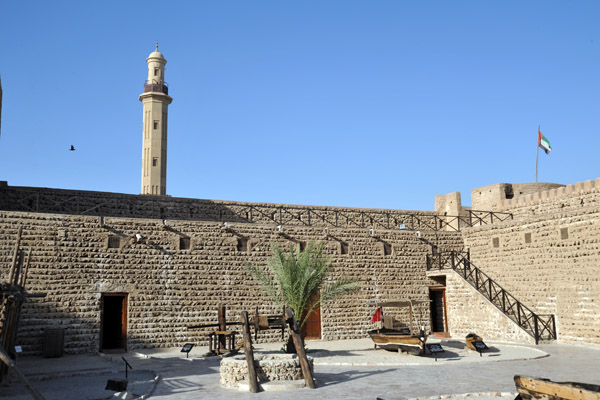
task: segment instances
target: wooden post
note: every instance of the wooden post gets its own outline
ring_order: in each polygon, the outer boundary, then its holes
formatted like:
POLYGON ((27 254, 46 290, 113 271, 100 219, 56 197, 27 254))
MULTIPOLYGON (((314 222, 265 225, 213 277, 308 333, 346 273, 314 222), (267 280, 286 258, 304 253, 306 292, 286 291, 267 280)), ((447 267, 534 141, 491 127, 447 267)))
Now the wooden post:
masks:
POLYGON ((14 281, 15 270, 19 256, 19 249, 22 231, 22 226, 19 226, 19 228, 17 236, 17 241, 15 245, 15 249, 14 250, 12 263, 8 283, 12 285, 13 279, 14 281))
POLYGON ((244 346, 244 350, 247 362, 248 367, 248 371, 250 392, 257 393, 259 390, 257 375, 254 362, 254 358, 251 339, 249 322, 248 321, 248 315, 247 311, 242 311, 241 315, 243 335, 244 346))
POLYGON ((411 335, 415 334, 414 333, 413 328, 413 313, 412 300, 409 300, 409 320, 410 318, 409 327, 411 335))
POLYGON ((293 309, 290 307, 286 307, 285 313, 286 321, 289 325, 290 331, 300 363, 303 375, 305 379, 306 385, 308 388, 315 389, 314 377, 308 361, 304 347, 304 344, 293 309))
POLYGON ((27 261, 25 268, 23 272, 21 282, 21 286, 24 288, 26 284, 27 275, 30 263, 32 250, 32 247, 30 247, 28 252, 27 261))
POLYGON ((35 400, 45 400, 43 396, 35 389, 20 370, 17 368, 15 363, 10 357, 4 350, 0 345, 0 360, 8 367, 14 370, 18 377, 25 386, 27 390, 35 400))
MULTIPOLYGON (((227 330, 226 315, 226 305, 220 304, 218 310, 218 317, 219 331, 223 332, 227 330)), ((226 339, 224 335, 219 335, 217 349, 217 354, 219 354, 226 349, 226 339)))

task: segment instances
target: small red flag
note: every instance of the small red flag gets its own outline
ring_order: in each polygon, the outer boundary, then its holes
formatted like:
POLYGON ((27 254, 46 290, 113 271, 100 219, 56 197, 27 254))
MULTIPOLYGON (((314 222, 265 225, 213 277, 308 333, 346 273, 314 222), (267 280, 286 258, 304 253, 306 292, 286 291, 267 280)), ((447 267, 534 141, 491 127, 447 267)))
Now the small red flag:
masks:
POLYGON ((381 322, 381 307, 378 307, 372 317, 371 322, 381 322))

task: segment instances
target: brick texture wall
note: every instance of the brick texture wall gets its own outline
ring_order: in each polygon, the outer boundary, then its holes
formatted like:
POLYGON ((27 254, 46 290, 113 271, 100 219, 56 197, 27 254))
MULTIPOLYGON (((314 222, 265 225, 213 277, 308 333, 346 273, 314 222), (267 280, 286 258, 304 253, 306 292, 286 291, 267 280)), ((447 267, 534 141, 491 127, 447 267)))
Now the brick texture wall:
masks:
MULTIPOLYGON (((167 228, 160 220, 139 218, 105 217, 102 226, 97 216, 0 211, 0 280, 6 280, 19 225, 23 227, 21 247, 26 253, 31 247, 32 256, 27 285, 29 292, 47 292, 47 298, 29 300, 24 306, 18 339, 26 354, 39 354, 42 348, 44 328, 65 328, 65 350, 71 353, 98 351, 100 344, 100 300, 102 293, 128 293, 128 348, 181 346, 185 341, 207 346, 206 334, 210 329, 188 330, 186 326, 216 322, 218 304, 227 304, 229 320, 238 320, 241 309, 252 312, 258 306, 261 313, 276 313, 280 310, 261 290, 245 268, 247 262, 263 266, 270 255, 270 242, 283 246, 312 240, 323 242, 334 264, 333 278, 345 275, 361 278, 363 285, 359 292, 322 305, 321 311, 323 339, 361 338, 373 327, 369 320, 374 310, 365 303, 374 299, 389 300, 409 297, 419 301, 428 299, 427 287, 432 284, 426 273, 426 256, 434 245, 443 250, 462 249, 462 240, 458 232, 423 232, 420 239, 413 232, 378 228, 375 236, 370 236, 368 229, 352 227, 330 227, 326 237, 323 227, 284 225, 284 235, 276 233, 273 224, 229 222, 229 229, 223 229, 220 222, 169 220, 167 228), (110 235, 120 238, 120 248, 107 248, 110 235), (190 249, 180 249, 181 238, 189 239, 190 249), (341 254, 341 241, 348 244, 348 254, 341 254), (144 237, 139 243, 133 239, 137 232, 144 237)), ((429 309, 424 307, 418 312, 429 327, 429 309)), ((277 331, 269 331, 259 340, 276 340, 277 331)))
MULTIPOLYGON (((516 201, 515 218, 516 219, 485 227, 470 228, 463 231, 465 246, 470 249, 472 262, 499 283, 533 311, 542 314, 555 314, 559 341, 565 343, 583 343, 600 346, 600 301, 600 191, 588 182, 584 191, 584 184, 572 185, 556 190, 553 196, 535 196, 536 202, 516 201), (575 191, 575 187, 582 189, 575 191)), ((468 301, 464 295, 462 301, 468 301)))

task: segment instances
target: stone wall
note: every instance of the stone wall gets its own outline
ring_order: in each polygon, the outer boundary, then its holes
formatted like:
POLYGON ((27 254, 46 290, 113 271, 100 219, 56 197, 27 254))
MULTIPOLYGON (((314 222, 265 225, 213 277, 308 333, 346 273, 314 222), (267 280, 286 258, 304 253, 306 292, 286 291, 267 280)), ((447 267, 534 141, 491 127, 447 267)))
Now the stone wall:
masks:
POLYGON ((563 211, 563 209, 574 209, 582 207, 596 206, 600 205, 600 177, 595 180, 589 180, 561 187, 542 190, 524 195, 516 196, 511 199, 506 199, 500 203, 500 210, 511 212, 516 217, 523 216, 551 214, 563 211))
POLYGON ((503 210, 503 204, 505 201, 520 197, 525 197, 533 194, 558 188, 564 186, 560 184, 536 182, 537 183, 502 183, 476 188, 471 191, 472 206, 472 210, 500 211, 503 210))
POLYGON ((533 344, 536 340, 501 312, 482 295, 478 292, 459 275, 453 271, 445 270, 444 272, 433 271, 428 274, 432 276, 446 275, 446 295, 448 322, 447 326, 451 336, 460 340, 465 338, 470 333, 475 333, 479 335, 486 341, 497 341, 533 344))
POLYGON ((404 223, 409 229, 428 229, 435 225, 435 213, 431 211, 414 211, 358 208, 315 206, 235 202, 162 196, 140 195, 46 188, 8 186, 5 181, 0 181, 0 210, 41 213, 98 216, 98 222, 104 216, 130 218, 148 218, 164 220, 183 220, 256 223, 279 225, 351 227, 393 229, 404 223))
MULTIPOLYGON (((541 314, 555 314, 559 341, 565 343, 583 343, 600 346, 600 301, 600 186, 597 179, 595 185, 593 181, 551 190, 540 196, 528 196, 526 200, 513 199, 509 211, 514 212, 515 219, 488 226, 465 229, 462 233, 466 248, 470 249, 472 262, 535 312, 541 314)), ((468 297, 463 296, 461 302, 468 302, 468 297)))
MULTIPOLYGON (((230 222, 226 230, 219 221, 168 220, 164 226, 162 220, 135 218, 86 216, 0 211, 0 280, 6 280, 19 226, 23 227, 21 247, 26 253, 31 247, 32 255, 26 287, 31 292, 47 292, 47 298, 29 300, 24 306, 18 339, 26 354, 40 354, 44 328, 65 328, 65 348, 68 353, 95 352, 100 347, 100 298, 103 293, 128 293, 128 349, 179 346, 186 342, 207 346, 208 329, 190 330, 186 326, 216 322, 218 304, 227 304, 229 320, 238 320, 240 311, 259 307, 261 314, 276 314, 280 310, 261 290, 245 268, 247 262, 263 266, 270 255, 270 242, 284 246, 312 241, 322 242, 334 265, 333 277, 345 275, 360 278, 364 283, 358 294, 323 304, 321 308, 322 335, 324 339, 361 338, 373 327, 369 321, 374 310, 365 303, 374 299, 385 300, 410 297, 416 300, 427 300, 427 287, 433 283, 426 275, 426 256, 435 244, 441 251, 462 248, 460 233, 422 231, 420 239, 411 231, 378 228, 372 237, 367 228, 347 227, 329 227, 327 236, 321 226, 284 225, 284 234, 276 233, 272 224, 230 222), (139 241, 133 239, 138 232, 143 238, 139 241)), ((276 340, 278 331, 269 331, 258 340, 276 340)), ((429 309, 418 310, 429 326, 429 309)))

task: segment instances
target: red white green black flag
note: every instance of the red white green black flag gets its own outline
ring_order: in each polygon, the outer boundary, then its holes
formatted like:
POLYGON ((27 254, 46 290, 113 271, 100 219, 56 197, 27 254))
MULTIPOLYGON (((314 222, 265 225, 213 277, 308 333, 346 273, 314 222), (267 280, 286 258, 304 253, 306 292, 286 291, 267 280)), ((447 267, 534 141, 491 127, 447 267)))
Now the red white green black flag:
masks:
POLYGON ((546 154, 550 153, 551 150, 551 146, 549 141, 546 137, 545 138, 538 127, 538 146, 542 148, 545 152, 546 154))

